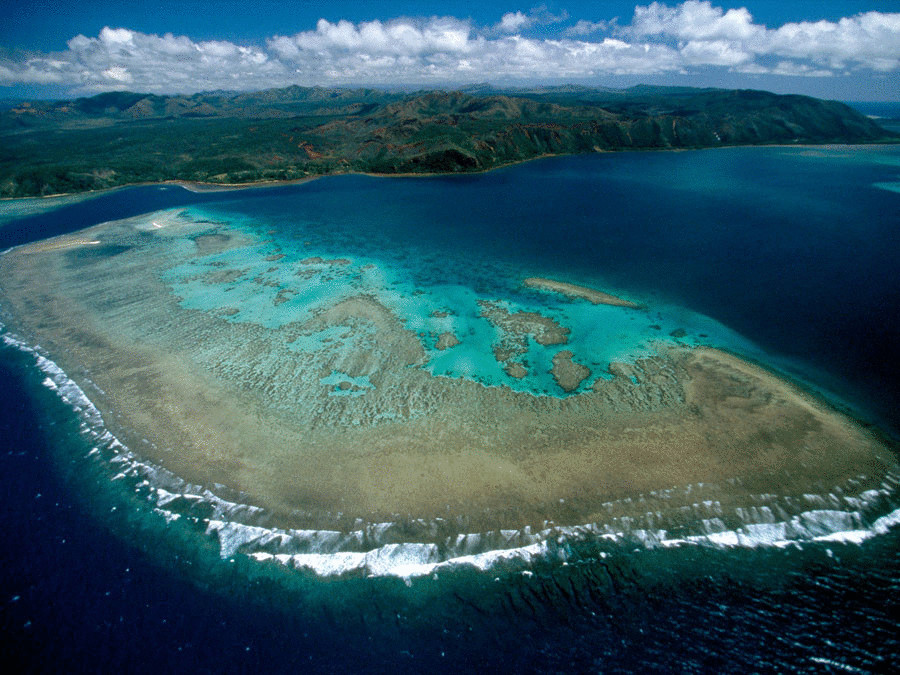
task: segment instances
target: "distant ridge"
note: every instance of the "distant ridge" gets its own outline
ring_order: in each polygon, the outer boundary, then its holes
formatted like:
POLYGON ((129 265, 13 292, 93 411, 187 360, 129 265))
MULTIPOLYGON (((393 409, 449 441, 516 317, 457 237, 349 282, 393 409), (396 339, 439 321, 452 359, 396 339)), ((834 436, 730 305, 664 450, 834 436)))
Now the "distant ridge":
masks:
POLYGON ((210 92, 177 97, 116 91, 76 100, 23 102, 0 112, 0 197, 17 197, 85 191, 135 183, 174 180, 239 184, 351 172, 390 174, 477 172, 541 156, 621 150, 719 147, 728 145, 898 142, 900 137, 845 104, 806 97, 749 90, 702 89, 640 85, 622 90, 571 85, 502 89, 479 83, 460 91, 423 91, 410 94, 363 88, 291 87, 254 92, 210 92))

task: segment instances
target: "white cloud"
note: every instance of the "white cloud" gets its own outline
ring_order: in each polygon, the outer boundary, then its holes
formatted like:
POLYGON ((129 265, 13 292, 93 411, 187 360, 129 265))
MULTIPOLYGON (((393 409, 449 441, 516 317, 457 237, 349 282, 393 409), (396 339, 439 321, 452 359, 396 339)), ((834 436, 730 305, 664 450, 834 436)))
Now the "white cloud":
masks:
POLYGON ((756 22, 746 8, 723 9, 706 0, 690 0, 671 6, 658 2, 636 7, 630 25, 619 26, 616 20, 570 21, 565 14, 553 15, 544 7, 505 13, 497 25, 482 27, 455 17, 407 18, 358 22, 320 20, 312 30, 269 37, 263 47, 224 41, 196 41, 187 36, 147 34, 125 28, 104 27, 96 37, 78 35, 69 40, 64 51, 47 54, 0 52, 0 84, 24 83, 69 86, 76 94, 118 89, 166 93, 219 89, 249 90, 292 84, 449 85, 484 80, 500 83, 527 80, 561 81, 595 78, 607 75, 640 75, 705 72, 714 69, 746 74, 772 74, 812 77, 851 72, 890 73, 900 71, 900 13, 869 12, 835 21, 798 22, 770 28, 756 22))
POLYGON ((99 40, 109 46, 132 46, 135 33, 127 29, 112 29, 108 27, 104 27, 101 31, 99 40))
POLYGON ((636 7, 632 24, 625 32, 633 37, 657 39, 674 39, 688 63, 711 65, 736 65, 760 57, 774 57, 782 59, 772 70, 758 64, 757 71, 781 74, 820 76, 829 70, 855 70, 866 69, 885 72, 900 69, 900 13, 871 12, 841 19, 836 22, 825 21, 788 23, 774 29, 753 22, 752 15, 744 8, 724 10, 705 0, 687 0, 674 8, 658 2, 636 7))
POLYGON ((524 30, 538 26, 547 26, 563 22, 568 19, 568 13, 564 11, 556 15, 552 14, 544 4, 531 9, 527 14, 519 11, 505 13, 494 27, 494 32, 502 34, 517 33, 524 30))
POLYGON ((520 11, 504 14, 496 27, 499 32, 510 33, 516 32, 531 25, 532 19, 520 11))
POLYGON ((691 40, 681 45, 679 51, 685 64, 690 65, 735 66, 745 63, 753 59, 753 54, 742 48, 740 43, 726 40, 691 40))
POLYGON ((614 18, 612 21, 597 21, 579 20, 572 26, 568 27, 565 31, 565 35, 572 37, 582 37, 600 32, 605 32, 615 26, 616 22, 614 18))
POLYGON ((468 23, 451 18, 435 18, 426 22, 400 19, 384 23, 379 21, 363 22, 357 25, 344 21, 333 24, 323 19, 319 21, 315 31, 302 32, 290 37, 277 36, 269 40, 268 44, 281 58, 296 59, 302 54, 336 55, 369 54, 387 54, 413 56, 438 53, 464 53, 469 47, 471 28, 468 23))
POLYGON ((778 75, 791 76, 820 77, 830 76, 833 74, 830 70, 818 69, 808 65, 789 61, 781 61, 770 71, 778 75))
POLYGON ((742 40, 750 38, 764 28, 753 23, 751 14, 746 8, 730 9, 726 12, 720 8, 712 6, 708 0, 688 0, 674 8, 658 2, 645 7, 640 6, 636 7, 631 29, 632 34, 643 36, 658 35, 667 35, 686 40, 742 40))
POLYGON ((68 50, 24 61, 0 63, 0 82, 51 83, 72 86, 76 92, 87 93, 128 87, 139 91, 162 92, 207 90, 220 88, 237 89, 261 88, 288 82, 287 69, 279 62, 271 62, 267 54, 257 48, 241 46, 221 41, 193 41, 186 36, 152 35, 126 29, 104 27, 95 39, 80 34, 67 42, 68 50))
POLYGON ((786 24, 776 30, 768 31, 761 45, 761 51, 781 56, 810 61, 818 65, 839 69, 861 66, 880 71, 888 71, 900 68, 900 13, 886 14, 875 11, 834 22, 821 21, 786 24))
POLYGON ((134 80, 131 75, 125 68, 118 66, 113 66, 102 73, 107 78, 114 81, 124 83, 130 83, 134 80))
MULTIPOLYGON (((648 73, 675 69, 676 54, 670 49, 656 44, 652 49, 614 41, 589 42, 566 39, 551 40, 509 35, 490 38, 480 33, 469 23, 450 18, 433 18, 425 21, 405 19, 387 23, 373 22, 360 24, 319 22, 316 29, 289 37, 279 36, 268 41, 269 49, 301 76, 311 78, 327 63, 329 80, 339 83, 361 82, 448 82, 469 81, 473 79, 580 78, 607 73, 648 73)), ((511 19, 506 15, 508 24, 526 25, 519 18, 511 19)))

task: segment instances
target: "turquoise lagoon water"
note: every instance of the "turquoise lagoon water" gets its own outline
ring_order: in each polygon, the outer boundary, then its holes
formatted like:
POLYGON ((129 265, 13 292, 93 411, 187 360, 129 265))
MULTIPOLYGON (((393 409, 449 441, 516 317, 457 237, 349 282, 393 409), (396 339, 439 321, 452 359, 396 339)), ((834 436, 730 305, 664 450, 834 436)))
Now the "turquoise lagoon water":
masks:
MULTIPOLYGON (((607 377, 610 362, 635 360, 653 353, 659 342, 715 345, 762 355, 748 340, 710 318, 678 306, 650 300, 648 308, 635 309, 573 301, 558 294, 525 288, 521 282, 542 269, 509 255, 501 259, 497 250, 455 247, 449 251, 421 234, 422 224, 414 220, 392 236, 384 231, 384 214, 374 211, 341 224, 304 222, 301 209, 310 198, 300 194, 291 200, 295 205, 287 221, 269 214, 255 214, 242 203, 188 208, 177 213, 194 221, 215 223, 215 232, 227 231, 243 244, 169 268, 162 276, 185 308, 220 314, 227 309, 229 322, 250 322, 272 330, 307 321, 321 311, 345 299, 363 294, 374 298, 398 316, 406 328, 418 334, 426 350, 425 369, 436 376, 469 378, 488 386, 502 386, 539 395, 565 395, 551 376, 552 357, 561 350, 573 351, 575 360, 593 371, 572 394, 588 389, 597 378, 607 377), (571 331, 563 343, 546 346, 530 337, 524 355, 516 359, 529 370, 524 378, 511 377, 494 357, 491 346, 503 340, 502 332, 484 316, 485 303, 509 313, 537 312, 571 331), (443 333, 452 333, 460 344, 443 350, 437 343, 443 333), (237 271, 241 276, 216 279, 222 270, 237 271)), ((317 350, 330 343, 348 350, 359 348, 354 342, 342 343, 342 329, 333 327, 309 335, 293 336, 288 348, 300 354, 317 350)), ((373 179, 353 177, 338 189, 367 190, 373 179)), ((194 242, 186 238, 182 247, 185 256, 193 258, 194 242)), ((362 387, 343 393, 361 396, 371 383, 352 383, 362 387)), ((585 280, 609 290, 602 279, 592 275, 585 280)), ((571 271, 563 278, 586 281, 571 271)), ((333 385, 349 379, 335 374, 333 385)))

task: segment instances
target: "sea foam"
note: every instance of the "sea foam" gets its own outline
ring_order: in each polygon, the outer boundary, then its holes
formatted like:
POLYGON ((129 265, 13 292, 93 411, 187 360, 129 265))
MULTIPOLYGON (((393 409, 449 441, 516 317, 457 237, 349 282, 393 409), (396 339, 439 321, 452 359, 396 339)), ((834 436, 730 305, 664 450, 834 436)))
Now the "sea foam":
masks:
MULTIPOLYGON (((552 525, 533 531, 530 527, 454 535, 441 542, 396 542, 404 530, 399 523, 373 523, 351 531, 275 528, 259 524, 267 518, 264 508, 223 498, 207 487, 190 484, 162 467, 140 459, 105 427, 102 415, 83 389, 37 346, 31 346, 0 325, 0 337, 4 344, 33 356, 38 369, 45 375, 43 385, 54 392, 79 418, 83 432, 93 440, 89 456, 107 456, 114 479, 131 477, 148 500, 150 509, 170 523, 187 515, 199 523, 203 534, 216 539, 223 560, 242 554, 261 563, 272 563, 324 577, 362 576, 390 576, 411 579, 462 567, 488 572, 501 567, 523 571, 538 561, 561 564, 569 557, 568 544, 590 541, 650 548, 692 546, 731 547, 779 547, 816 542, 862 543, 900 525, 900 509, 895 506, 900 477, 889 473, 879 489, 871 489, 854 496, 805 494, 802 499, 812 508, 795 514, 777 513, 767 505, 736 508, 733 515, 743 524, 735 528, 726 527, 721 503, 706 499, 691 506, 700 532, 679 537, 662 528, 640 527, 636 519, 623 517, 612 523, 589 523, 569 527, 552 525), (869 521, 869 512, 885 502, 894 508, 869 521)), ((661 514, 649 512, 643 522, 659 521, 661 514)), ((771 500, 775 495, 757 495, 761 501, 771 500)), ((686 486, 686 494, 704 485, 686 486)), ((665 489, 653 494, 665 496, 665 489)))

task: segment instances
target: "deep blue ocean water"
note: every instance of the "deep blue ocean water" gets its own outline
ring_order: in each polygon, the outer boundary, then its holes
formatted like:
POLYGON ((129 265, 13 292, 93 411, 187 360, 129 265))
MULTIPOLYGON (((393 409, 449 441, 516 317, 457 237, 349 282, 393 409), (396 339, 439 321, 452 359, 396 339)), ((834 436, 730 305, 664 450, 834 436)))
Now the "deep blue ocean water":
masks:
MULTIPOLYGON (((146 524, 138 506, 108 486, 107 474, 82 461, 87 448, 69 411, 42 383, 30 357, 5 347, 0 352, 0 429, 3 545, 0 608, 4 659, 35 671, 228 670, 420 671, 471 668, 613 671, 639 670, 840 672, 842 666, 875 673, 897 668, 900 650, 895 619, 900 601, 900 535, 895 531, 859 546, 831 544, 774 550, 656 550, 562 568, 535 569, 534 576, 498 583, 482 574, 462 575, 442 587, 425 578, 408 589, 398 580, 337 584, 275 578, 219 560, 217 551, 187 548, 174 527, 166 534, 146 524)), ((678 305, 709 315, 754 341, 777 366, 838 395, 864 417, 895 433, 900 427, 900 370, 895 350, 900 334, 900 276, 896 271, 900 192, 877 186, 900 181, 900 148, 752 148, 676 153, 631 153, 540 161, 479 176, 396 180, 350 176, 263 190, 199 195, 169 186, 123 190, 0 227, 0 248, 148 211, 192 204, 290 225, 295 218, 389 250, 392 241, 416 242, 422 255, 413 267, 432 283, 449 273, 436 250, 469 257, 475 274, 498 258, 545 276, 583 281, 678 305), (303 213, 291 212, 300 197, 303 213)))

